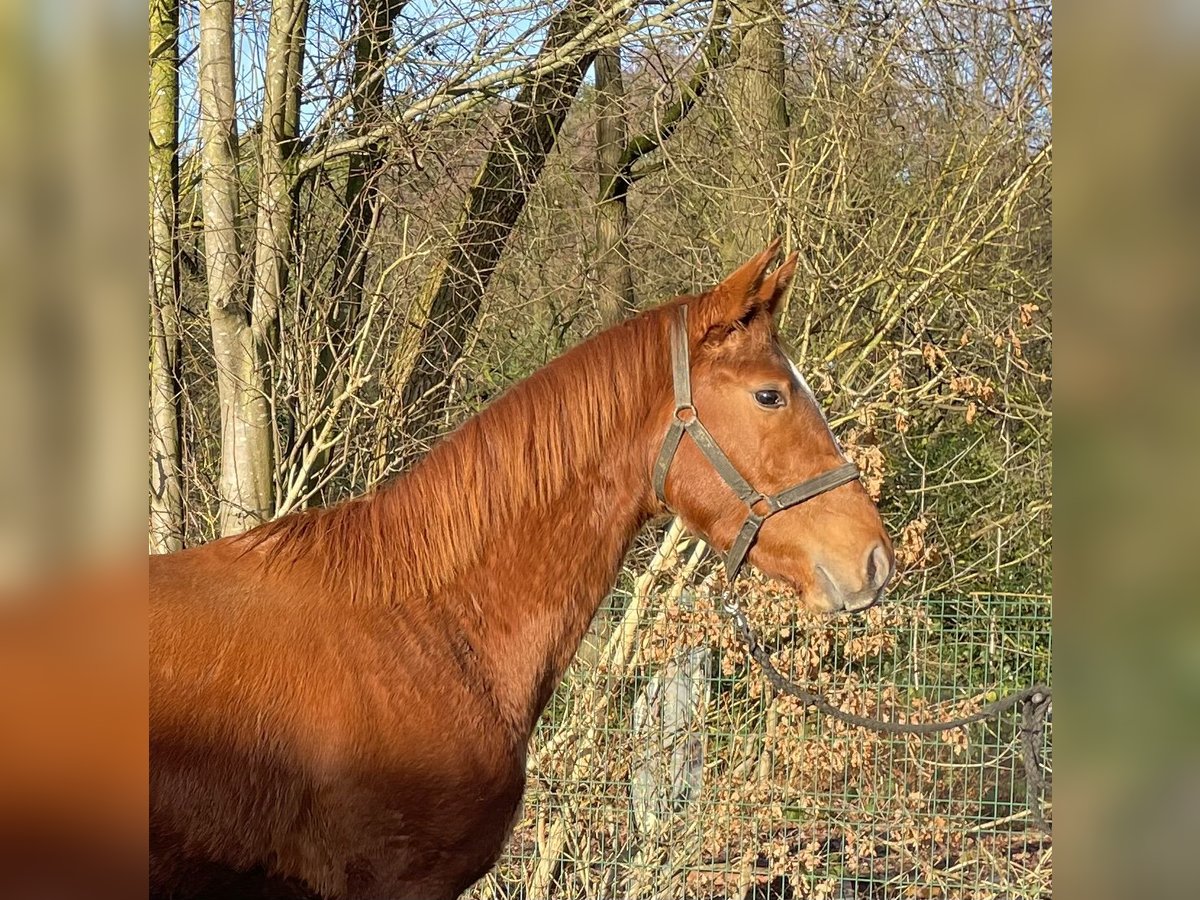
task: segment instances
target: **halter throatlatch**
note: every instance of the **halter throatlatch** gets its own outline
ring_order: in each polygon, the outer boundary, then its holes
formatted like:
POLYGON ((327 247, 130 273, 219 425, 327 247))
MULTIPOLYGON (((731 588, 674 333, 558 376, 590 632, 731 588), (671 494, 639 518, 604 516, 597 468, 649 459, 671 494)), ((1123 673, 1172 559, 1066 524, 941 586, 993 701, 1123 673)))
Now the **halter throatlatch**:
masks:
POLYGON ((684 433, 688 433, 722 479, 747 506, 747 515, 724 559, 728 583, 735 580, 765 520, 776 513, 859 478, 859 471, 854 463, 849 462, 775 494, 765 494, 752 487, 728 458, 699 419, 692 402, 690 379, 690 361, 687 332, 687 307, 680 305, 678 318, 672 323, 671 344, 675 408, 653 470, 654 489, 659 500, 666 504, 665 490, 667 475, 684 433))

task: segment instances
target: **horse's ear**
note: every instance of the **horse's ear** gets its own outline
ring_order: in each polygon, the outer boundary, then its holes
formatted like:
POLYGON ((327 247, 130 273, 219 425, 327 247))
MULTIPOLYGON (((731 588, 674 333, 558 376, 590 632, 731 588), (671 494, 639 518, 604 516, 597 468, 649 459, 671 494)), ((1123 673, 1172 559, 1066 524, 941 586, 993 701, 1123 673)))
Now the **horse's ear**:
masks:
POLYGON ((777 238, 761 253, 747 261, 709 293, 703 306, 702 333, 706 335, 715 330, 723 334, 739 327, 746 327, 757 317, 774 315, 794 276, 798 257, 795 253, 788 256, 781 265, 768 275, 767 271, 778 256, 781 241, 777 238))
POLYGON ((794 276, 798 262, 798 252, 792 252, 773 272, 764 279, 757 292, 757 296, 760 302, 762 311, 769 315, 774 316, 781 302, 786 295, 794 276))

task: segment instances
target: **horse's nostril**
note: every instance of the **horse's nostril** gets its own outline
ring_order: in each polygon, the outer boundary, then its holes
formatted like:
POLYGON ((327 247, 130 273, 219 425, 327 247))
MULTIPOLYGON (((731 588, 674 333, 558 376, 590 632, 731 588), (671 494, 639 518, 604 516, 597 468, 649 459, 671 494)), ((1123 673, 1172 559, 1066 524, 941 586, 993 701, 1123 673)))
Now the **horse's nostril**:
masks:
POLYGON ((869 552, 866 567, 866 578, 869 588, 876 589, 883 587, 891 576, 891 563, 882 543, 876 543, 869 552))

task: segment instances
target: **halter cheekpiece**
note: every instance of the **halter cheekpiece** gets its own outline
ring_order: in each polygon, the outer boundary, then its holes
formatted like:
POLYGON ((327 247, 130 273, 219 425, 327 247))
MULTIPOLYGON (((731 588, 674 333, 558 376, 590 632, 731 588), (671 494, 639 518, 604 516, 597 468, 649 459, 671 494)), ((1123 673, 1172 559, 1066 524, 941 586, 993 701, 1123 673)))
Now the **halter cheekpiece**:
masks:
POLYGON ((696 445, 707 458, 717 473, 747 507, 746 517, 724 559, 728 583, 735 580, 762 525, 770 516, 859 478, 858 466, 849 462, 777 493, 768 495, 753 488, 732 463, 700 421, 692 402, 690 378, 690 360, 687 332, 687 307, 681 305, 671 331, 672 366, 675 398, 675 408, 653 470, 654 489, 659 500, 666 504, 665 490, 667 474, 685 432, 689 434, 696 445))

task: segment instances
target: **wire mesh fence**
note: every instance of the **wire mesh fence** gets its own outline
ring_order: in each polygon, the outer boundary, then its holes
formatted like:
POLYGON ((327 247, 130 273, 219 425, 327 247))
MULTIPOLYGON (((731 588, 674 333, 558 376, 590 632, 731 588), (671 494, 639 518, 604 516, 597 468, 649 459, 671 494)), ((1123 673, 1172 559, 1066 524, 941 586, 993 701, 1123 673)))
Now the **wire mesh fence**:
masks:
MULTIPOLYGON (((571 672, 551 703, 530 748, 525 808, 501 864, 473 889, 471 897, 654 898, 1021 898, 1050 896, 1052 852, 1049 832, 1035 824, 1038 812, 1051 819, 1049 798, 1030 795, 1020 752, 1018 713, 931 737, 879 734, 844 725, 772 691, 720 609, 709 553, 672 524, 648 564, 628 577, 600 610, 571 672)), ((801 612, 794 596, 765 581, 743 580, 738 598, 784 674, 849 711, 913 723, 961 716, 1009 690, 1050 679, 1050 596, 1036 593, 948 594, 902 592, 862 615, 831 618, 801 612)), ((1046 769, 1053 771, 1048 727, 1042 750, 1046 769)))

